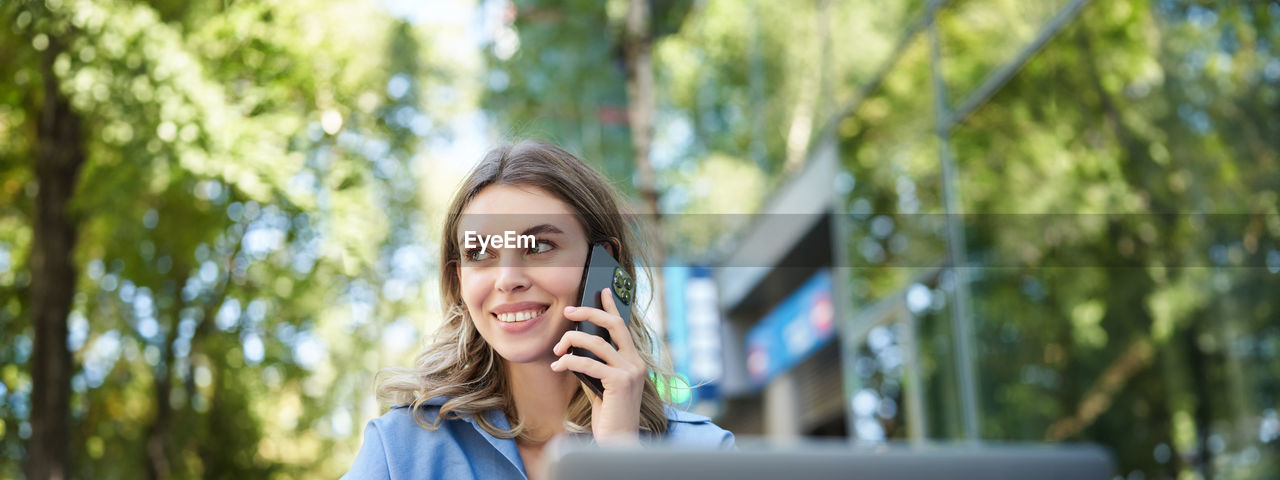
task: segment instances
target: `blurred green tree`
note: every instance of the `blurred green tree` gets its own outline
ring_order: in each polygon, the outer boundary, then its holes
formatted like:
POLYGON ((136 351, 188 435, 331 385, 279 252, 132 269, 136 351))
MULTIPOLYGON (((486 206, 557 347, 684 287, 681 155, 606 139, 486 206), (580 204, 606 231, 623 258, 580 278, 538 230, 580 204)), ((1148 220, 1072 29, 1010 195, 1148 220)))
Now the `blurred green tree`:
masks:
POLYGON ((0 251, 6 259, 0 273, 0 328, 8 340, 2 345, 1 476, 16 476, 22 457, 28 477, 206 477, 331 476, 347 466, 350 456, 328 453, 359 432, 353 403, 366 395, 386 319, 414 317, 423 304, 419 291, 427 256, 408 251, 421 234, 411 153, 436 130, 422 112, 420 91, 439 77, 423 66, 429 53, 417 47, 421 33, 371 8, 340 2, 129 2, 104 0, 0 3, 5 59, 0 100, 0 169, 2 179, 0 251), (387 45, 387 55, 368 54, 375 45, 387 45), (31 228, 43 221, 57 229, 31 228), (66 259, 52 266, 42 258, 66 259))
MULTIPOLYGON (((1276 156, 1280 127, 1273 114, 1279 98, 1275 3, 1094 1, 990 99, 949 131, 958 168, 972 286, 983 439, 1094 441, 1113 449, 1123 475, 1264 478, 1276 472, 1275 445, 1266 432, 1276 399, 1274 346, 1277 340, 1275 299, 1280 263, 1276 156)), ((930 88, 930 64, 924 39, 915 39, 878 89, 838 126, 846 165, 857 181, 848 202, 859 229, 847 246, 858 261, 890 268, 860 270, 851 281, 858 295, 877 300, 908 288, 914 268, 944 257, 945 239, 937 221, 941 206, 932 99, 919 93, 930 88)), ((940 12, 943 78, 955 108, 996 68, 1013 57, 1065 2, 1028 5, 1022 2, 949 2, 940 12)), ((948 438, 962 435, 953 405, 950 334, 943 302, 920 312, 930 399, 930 436, 948 438)), ((948 289, 945 277, 934 286, 939 297, 948 289)))

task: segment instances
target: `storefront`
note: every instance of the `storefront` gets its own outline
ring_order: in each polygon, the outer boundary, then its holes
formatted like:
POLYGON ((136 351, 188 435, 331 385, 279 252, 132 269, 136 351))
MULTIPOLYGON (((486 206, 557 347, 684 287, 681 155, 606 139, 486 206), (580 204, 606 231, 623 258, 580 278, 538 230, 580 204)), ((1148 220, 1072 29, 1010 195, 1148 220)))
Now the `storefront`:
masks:
POLYGON ((720 386, 722 410, 717 418, 725 427, 745 435, 795 436, 800 435, 847 435, 846 397, 838 331, 848 298, 842 298, 841 276, 832 272, 837 263, 834 250, 836 189, 833 180, 840 175, 833 148, 814 156, 804 169, 790 179, 773 194, 739 240, 737 249, 715 269, 723 322, 724 379, 720 386))

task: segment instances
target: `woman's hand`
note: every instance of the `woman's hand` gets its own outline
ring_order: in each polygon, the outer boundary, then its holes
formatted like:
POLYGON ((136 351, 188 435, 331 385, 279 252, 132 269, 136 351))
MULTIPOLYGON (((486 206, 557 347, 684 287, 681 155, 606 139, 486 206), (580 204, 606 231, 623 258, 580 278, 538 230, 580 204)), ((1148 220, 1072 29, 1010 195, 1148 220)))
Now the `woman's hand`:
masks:
POLYGON ((553 370, 559 372, 568 370, 582 373, 601 380, 604 387, 603 397, 589 393, 592 406, 592 430, 597 443, 638 443, 641 400, 649 369, 633 344, 628 328, 619 313, 610 290, 605 288, 601 293, 604 310, 588 307, 565 307, 565 317, 573 321, 589 321, 607 330, 617 348, 601 337, 574 330, 567 331, 552 351, 562 357, 551 364, 553 370), (603 361, 569 354, 571 346, 589 350, 603 361))

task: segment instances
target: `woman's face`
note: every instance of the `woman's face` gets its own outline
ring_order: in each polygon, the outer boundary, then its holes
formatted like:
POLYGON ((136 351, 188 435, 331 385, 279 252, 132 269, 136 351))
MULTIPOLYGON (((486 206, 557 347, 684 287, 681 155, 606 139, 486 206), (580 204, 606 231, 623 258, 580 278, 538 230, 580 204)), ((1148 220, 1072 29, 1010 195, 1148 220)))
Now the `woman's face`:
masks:
POLYGON ((557 357, 551 349, 571 327, 571 322, 563 316, 564 308, 576 304, 582 273, 589 249, 585 232, 570 206, 543 189, 531 186, 491 185, 481 190, 463 209, 457 232, 461 253, 458 269, 462 298, 471 318, 482 337, 507 361, 518 363, 554 361, 557 357), (478 236, 503 235, 509 231, 517 235, 534 235, 537 244, 506 245, 496 249, 491 243, 481 251, 478 236), (466 242, 469 236, 472 240, 470 249, 466 242))

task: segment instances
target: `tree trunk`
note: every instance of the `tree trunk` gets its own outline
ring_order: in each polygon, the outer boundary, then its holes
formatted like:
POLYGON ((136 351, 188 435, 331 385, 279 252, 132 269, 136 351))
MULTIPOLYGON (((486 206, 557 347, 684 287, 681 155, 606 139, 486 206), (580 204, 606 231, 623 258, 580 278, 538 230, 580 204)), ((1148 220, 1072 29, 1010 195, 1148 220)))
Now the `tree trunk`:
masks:
POLYGON ((651 54, 652 38, 650 23, 650 9, 648 0, 629 0, 623 39, 623 47, 626 69, 626 82, 628 101, 628 118, 635 157, 637 184, 644 210, 642 215, 652 239, 646 246, 648 259, 652 266, 653 307, 657 309, 656 315, 650 314, 650 319, 656 319, 654 326, 661 335, 665 335, 662 267, 664 260, 664 251, 660 226, 658 193, 655 175, 649 158, 652 139, 654 113, 656 104, 653 87, 654 79, 651 54))
POLYGON ((35 338, 31 367, 33 385, 30 421, 32 433, 27 450, 25 473, 31 479, 62 479, 70 476, 69 432, 71 357, 67 344, 68 320, 77 278, 72 256, 78 233, 75 220, 69 215, 68 204, 74 192, 80 170, 85 160, 85 150, 81 121, 59 89, 52 63, 61 49, 53 41, 42 58, 44 98, 40 113, 35 171, 38 187, 35 203, 33 238, 30 255, 32 324, 35 338))
MULTIPOLYGON (((1219 393, 1209 377, 1210 359, 1200 348, 1198 339, 1202 332, 1199 322, 1192 318, 1192 325, 1187 329, 1182 338, 1188 353, 1187 360, 1189 365, 1195 401, 1193 413, 1196 438, 1196 451, 1194 467, 1203 478, 1215 478, 1213 449, 1210 444, 1213 423, 1212 410, 1213 396, 1219 393)), ((1229 344, 1221 348, 1231 348, 1229 344)))
POLYGON ((173 269, 172 278, 178 287, 170 294, 179 299, 177 306, 170 311, 170 324, 166 333, 164 343, 161 347, 162 357, 160 363, 155 369, 155 379, 153 392, 156 411, 155 417, 148 429, 147 447, 148 477, 152 479, 166 479, 172 477, 173 465, 171 459, 170 437, 173 411, 171 404, 171 390, 173 383, 175 354, 174 347, 179 334, 181 322, 181 313, 188 305, 182 300, 182 293, 186 288, 190 275, 190 269, 184 265, 173 269))

